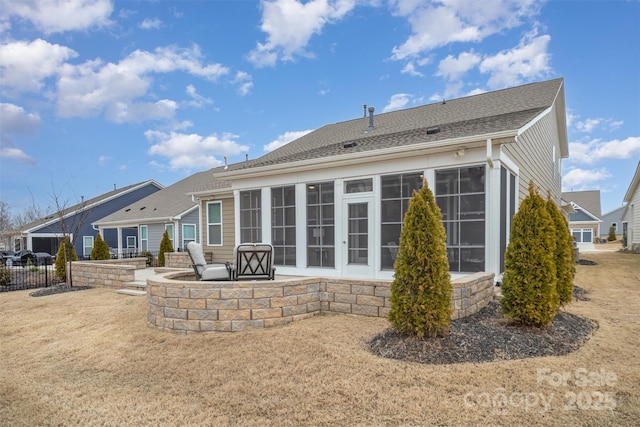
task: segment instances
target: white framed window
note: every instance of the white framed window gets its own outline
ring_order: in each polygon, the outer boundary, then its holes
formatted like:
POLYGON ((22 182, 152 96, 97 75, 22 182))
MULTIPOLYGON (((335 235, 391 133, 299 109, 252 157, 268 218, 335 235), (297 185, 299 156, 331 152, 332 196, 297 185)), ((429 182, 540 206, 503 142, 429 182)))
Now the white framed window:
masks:
POLYGON ((136 236, 127 236, 127 249, 136 249, 136 236))
POLYGON ((261 242, 262 238, 261 227, 261 190, 256 190, 240 191, 240 231, 241 243, 250 243, 261 242))
POLYGON ((222 241, 222 202, 216 200, 216 202, 207 202, 207 244, 210 246, 221 246, 223 242, 222 241))
POLYGON ((295 186, 282 187, 271 188, 272 208, 271 206, 272 224, 271 230, 272 236, 272 243, 274 250, 274 264, 286 266, 296 266, 296 227, 295 186))
POLYGON ((593 243, 593 230, 589 228, 585 228, 587 229, 573 229, 572 228, 571 233, 577 243, 593 243))
POLYGON ((334 181, 321 183, 313 183, 307 184, 307 265, 310 267, 335 267, 335 240, 334 181))
MULTIPOLYGON (((140 225, 140 251, 144 251, 148 250, 148 228, 146 225, 142 225, 141 227, 140 225)), ((134 248, 136 247, 135 242, 135 236, 131 236, 127 237, 127 247, 130 248, 134 248), (133 246, 129 246, 129 238, 133 237, 133 246)))
POLYGON ((89 258, 91 254, 94 244, 94 240, 93 236, 83 236, 83 255, 85 258, 89 258))
POLYGON ((189 242, 195 242, 196 240, 196 226, 193 224, 183 224, 182 227, 182 247, 185 248, 189 242))
POLYGON ((447 236, 447 252, 451 272, 472 272, 483 271, 485 264, 485 166, 473 166, 457 169, 437 170, 435 174, 436 184, 436 201, 442 213, 442 220, 447 236))
POLYGON ((169 224, 165 224, 165 231, 167 231, 169 239, 170 239, 173 248, 174 247, 175 249, 174 236, 174 224, 172 223, 167 223, 169 224))
POLYGON ((423 181, 423 172, 415 172, 411 173, 381 176, 381 185, 381 269, 386 270, 393 270, 396 257, 398 252, 400 236, 404 221, 404 217, 414 190, 421 190, 423 181))

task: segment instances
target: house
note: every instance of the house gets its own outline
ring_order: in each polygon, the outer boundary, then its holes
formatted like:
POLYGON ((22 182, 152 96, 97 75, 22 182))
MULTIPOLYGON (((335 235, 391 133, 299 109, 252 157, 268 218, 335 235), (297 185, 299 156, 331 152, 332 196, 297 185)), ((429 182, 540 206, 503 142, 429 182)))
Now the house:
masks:
POLYGON ((198 240, 201 222, 199 205, 188 193, 195 189, 206 188, 215 169, 192 175, 139 200, 93 222, 93 226, 100 230, 102 235, 113 235, 108 244, 113 251, 121 254, 145 252, 158 253, 163 234, 167 230, 170 239, 175 250, 184 250, 188 242, 198 240))
POLYGON ((640 160, 639 162, 629 187, 625 195, 623 200, 627 205, 627 210, 623 219, 623 220, 627 221, 627 236, 626 234, 628 248, 635 252, 640 252, 640 160))
POLYGON ((569 215, 569 229, 580 250, 595 250, 594 242, 600 237, 600 225, 602 222, 600 190, 590 190, 588 191, 562 192, 562 198, 570 203, 574 209, 573 213, 569 215))
POLYGON ((617 237, 618 236, 622 236, 624 227, 623 220, 627 207, 625 204, 609 212, 602 215, 602 221, 600 229, 600 238, 607 240, 609 236, 609 231, 612 226, 617 237))
POLYGON ((451 274, 455 277, 481 271, 500 273, 504 267, 504 254, 509 238, 511 220, 531 181, 546 195, 548 190, 556 203, 561 204, 561 159, 568 157, 564 88, 564 79, 556 79, 377 115, 374 108, 366 108, 364 117, 324 126, 257 159, 229 166, 211 174, 209 187, 190 193, 200 204, 202 215, 201 242, 205 251, 213 252, 215 262, 231 261, 234 246, 242 242, 270 242, 274 247, 274 262, 280 274, 334 277, 391 279, 404 216, 413 190, 421 187, 424 178, 433 191, 443 215, 451 274))
MULTIPOLYGON (((47 252, 55 255, 58 250, 60 240, 64 234, 68 234, 73 242, 76 252, 80 258, 89 258, 97 231, 92 226, 93 222, 136 201, 162 189, 162 185, 152 179, 111 191, 91 199, 85 200, 71 207, 65 207, 58 212, 52 213, 46 217, 26 225, 12 234, 12 238, 14 250, 29 249, 35 252, 47 252)), ((111 236, 103 236, 106 242, 111 236)))

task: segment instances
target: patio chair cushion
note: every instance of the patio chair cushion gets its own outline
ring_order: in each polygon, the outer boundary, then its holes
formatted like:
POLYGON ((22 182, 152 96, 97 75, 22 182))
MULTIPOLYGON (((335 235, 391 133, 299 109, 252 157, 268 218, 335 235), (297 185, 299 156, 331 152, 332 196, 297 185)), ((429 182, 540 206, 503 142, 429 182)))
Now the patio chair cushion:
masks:
POLYGON ((188 252, 193 264, 194 271, 198 280, 208 281, 209 280, 230 280, 230 272, 228 267, 224 265, 206 264, 201 244, 194 242, 189 242, 187 245, 187 252, 188 252))

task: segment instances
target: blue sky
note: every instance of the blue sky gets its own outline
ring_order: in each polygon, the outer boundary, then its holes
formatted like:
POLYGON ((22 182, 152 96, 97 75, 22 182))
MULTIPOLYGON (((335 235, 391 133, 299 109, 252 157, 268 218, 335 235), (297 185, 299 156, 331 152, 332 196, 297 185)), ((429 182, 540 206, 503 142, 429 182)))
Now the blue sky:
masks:
POLYGON ((0 66, 1 198, 17 213, 34 204, 44 209, 53 204, 53 195, 71 204, 129 184, 153 178, 166 186, 195 172, 223 164, 224 155, 232 162, 255 158, 320 126, 363 116, 362 104, 376 107, 377 113, 558 77, 565 77, 570 157, 563 162, 564 191, 601 189, 603 213, 619 207, 640 159, 640 1, 443 0, 439 1, 316 0, 218 1, 0 0, 0 66))

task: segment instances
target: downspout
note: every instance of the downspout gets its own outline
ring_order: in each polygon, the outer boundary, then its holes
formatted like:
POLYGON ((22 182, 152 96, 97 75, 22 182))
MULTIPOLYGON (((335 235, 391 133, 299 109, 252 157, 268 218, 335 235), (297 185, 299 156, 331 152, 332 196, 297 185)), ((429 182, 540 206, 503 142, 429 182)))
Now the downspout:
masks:
POLYGON ((493 169, 492 149, 492 140, 491 138, 487 138, 486 145, 486 150, 487 162, 491 169, 492 167, 493 169))

